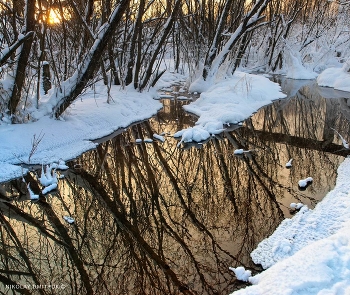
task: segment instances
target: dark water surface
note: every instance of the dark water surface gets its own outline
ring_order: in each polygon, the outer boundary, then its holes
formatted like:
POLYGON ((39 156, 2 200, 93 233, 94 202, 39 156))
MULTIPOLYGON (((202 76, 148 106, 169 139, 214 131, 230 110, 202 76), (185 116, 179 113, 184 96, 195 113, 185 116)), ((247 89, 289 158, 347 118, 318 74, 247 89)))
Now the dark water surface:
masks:
MULTIPOLYGON (((284 218, 292 216, 288 206, 292 202, 302 202, 312 208, 335 186, 337 168, 347 154, 333 128, 345 137, 349 129, 350 109, 343 93, 316 87, 312 81, 299 82, 286 80, 280 81, 289 98, 277 101, 260 110, 240 126, 230 126, 227 131, 203 144, 176 147, 178 141, 170 135, 193 124, 197 118, 184 112, 181 106, 189 101, 164 99, 164 108, 153 119, 134 125, 68 164, 72 168, 62 173, 66 178, 60 179, 58 190, 37 202, 29 202, 24 185, 20 180, 1 185, 0 268, 0 290, 6 294, 14 294, 8 289, 19 284, 26 289, 17 289, 18 293, 39 294, 226 294, 245 286, 229 271, 229 267, 244 266, 256 273, 261 269, 252 263, 249 254, 261 240, 270 235, 284 218), (136 139, 152 138, 154 133, 164 133, 168 134, 164 143, 155 140, 151 143, 135 143, 136 139), (298 190, 298 180, 312 176, 315 182, 304 191, 298 190), (252 151, 241 156, 234 156, 233 151, 239 148, 252 151), (72 226, 64 221, 63 215, 70 215, 76 220, 72 226), (292 169, 286 169, 285 165, 290 158, 294 158, 292 169)), ((28 176, 33 190, 38 189, 33 172, 28 176)))

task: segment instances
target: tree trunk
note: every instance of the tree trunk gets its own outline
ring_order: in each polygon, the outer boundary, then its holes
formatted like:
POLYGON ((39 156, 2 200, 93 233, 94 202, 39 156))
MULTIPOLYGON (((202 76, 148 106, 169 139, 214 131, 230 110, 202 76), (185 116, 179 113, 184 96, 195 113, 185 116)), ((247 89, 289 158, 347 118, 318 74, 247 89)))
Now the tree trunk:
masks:
MULTIPOLYGON (((63 94, 63 95, 56 104, 53 109, 53 114, 57 119, 71 104, 81 93, 88 83, 92 78, 96 70, 99 66, 99 61, 107 45, 111 35, 113 34, 119 23, 122 19, 124 13, 129 4, 130 0, 121 0, 118 6, 114 11, 111 16, 108 22, 104 25, 102 27, 103 32, 96 34, 96 38, 94 43, 85 57, 83 61, 79 65, 77 71, 72 75, 71 79, 76 79, 76 81, 70 89, 65 90, 69 92, 63 94)), ((63 84, 70 85, 69 79, 63 84)))
MULTIPOLYGON (((12 91, 8 105, 8 109, 10 110, 10 114, 14 115, 21 98, 22 90, 24 83, 26 75, 26 71, 33 41, 33 34, 28 34, 29 32, 33 32, 35 29, 35 17, 34 19, 35 11, 35 0, 27 0, 26 3, 25 28, 23 33, 29 37, 24 40, 20 54, 17 63, 16 71, 14 79, 14 83, 12 91)), ((14 123, 15 118, 13 115, 12 120, 14 123)))
MULTIPOLYGON (((262 18, 262 14, 271 0, 260 0, 255 2, 254 6, 252 8, 245 16, 239 25, 229 39, 224 45, 222 49, 218 52, 216 48, 219 44, 215 42, 216 38, 215 38, 210 49, 207 55, 204 68, 202 74, 203 80, 207 80, 208 76, 214 76, 225 59, 232 49, 237 43, 244 34, 252 30, 258 26, 259 22, 262 18)), ((221 25, 219 21, 219 29, 221 25)))
POLYGON ((161 49, 164 45, 167 38, 172 28, 175 18, 179 11, 181 7, 181 0, 177 0, 175 4, 172 12, 165 25, 161 36, 157 46, 154 51, 144 77, 140 86, 139 87, 140 90, 143 90, 147 85, 152 75, 153 71, 153 66, 156 60, 161 49))

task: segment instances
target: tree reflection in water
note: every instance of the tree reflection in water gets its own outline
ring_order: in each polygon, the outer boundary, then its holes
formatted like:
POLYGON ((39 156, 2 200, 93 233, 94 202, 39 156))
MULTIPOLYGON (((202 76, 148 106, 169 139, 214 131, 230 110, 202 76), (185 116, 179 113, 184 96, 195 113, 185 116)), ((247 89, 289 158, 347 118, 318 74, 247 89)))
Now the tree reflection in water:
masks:
MULTIPOLYGON (((165 131, 172 133, 193 123, 193 118, 179 111, 179 105, 167 102, 167 107, 154 118, 146 122, 135 125, 116 137, 99 145, 97 149, 86 153, 70 164, 72 168, 65 173, 65 179, 59 181, 59 190, 34 203, 27 200, 25 184, 19 180, 1 185, 1 198, 0 257, 1 263, 0 280, 4 286, 0 291, 10 293, 5 285, 55 285, 65 287, 61 289, 17 289, 18 293, 31 294, 227 294, 243 286, 227 268, 242 265, 256 273, 261 269, 250 261, 249 254, 261 240, 271 234, 285 216, 290 216, 288 206, 291 201, 300 201, 312 207, 334 186, 337 166, 347 154, 332 128, 344 134, 350 127, 342 101, 324 99, 305 86, 292 99, 279 101, 260 110, 240 128, 211 139, 206 144, 177 149, 176 140, 169 136, 165 143, 135 144, 135 138, 151 138, 153 134, 165 131), (297 180, 311 175, 315 182, 305 191, 298 191, 297 180), (236 147, 252 151, 240 157, 232 155, 236 147), (74 216, 75 223, 71 225, 64 223, 62 215, 74 216), (290 158, 294 159, 293 168, 288 170, 283 166, 290 158)), ((32 172, 26 178, 36 194, 40 189, 32 172)))

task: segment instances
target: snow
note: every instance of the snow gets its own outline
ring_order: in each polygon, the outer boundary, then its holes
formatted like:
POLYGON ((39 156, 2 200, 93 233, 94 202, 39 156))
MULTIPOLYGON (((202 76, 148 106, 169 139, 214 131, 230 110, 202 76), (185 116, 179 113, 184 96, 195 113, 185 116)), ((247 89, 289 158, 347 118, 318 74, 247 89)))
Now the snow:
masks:
POLYGON ((340 133, 333 128, 330 128, 335 131, 341 140, 342 142, 342 146, 343 144, 344 148, 349 149, 349 144, 343 137, 340 133))
MULTIPOLYGON (((254 285, 235 292, 234 294, 281 294, 281 289, 286 294, 350 294, 350 183, 347 178, 350 173, 350 158, 347 158, 338 169, 337 185, 313 210, 300 203, 292 203, 290 207, 299 211, 290 219, 286 219, 269 238, 263 240, 251 254, 253 261, 267 269, 253 278, 250 272, 242 267, 230 268, 239 280, 250 282, 254 285)), ((124 90, 118 87, 112 87, 111 94, 113 99, 110 104, 106 103, 106 91, 100 84, 93 90, 89 90, 77 100, 58 121, 43 115, 39 109, 36 123, 9 125, 4 122, 0 124, 0 182, 21 176, 28 170, 17 165, 24 163, 31 164, 50 164, 41 177, 46 177, 47 182, 43 183, 43 194, 57 188, 57 177, 54 169, 68 169, 63 161, 71 159, 96 146, 92 140, 105 136, 120 128, 153 115, 162 105, 154 99, 157 95, 151 92, 140 93, 129 88, 124 90), (30 156, 33 137, 39 134, 44 135, 35 153, 30 156)), ((218 134, 225 130, 224 125, 232 123, 237 124, 271 101, 285 97, 278 85, 263 77, 240 72, 236 72, 234 76, 219 80, 214 83, 205 85, 199 99, 186 106, 186 110, 199 116, 196 126, 176 132, 173 136, 182 137, 180 142, 202 141, 214 134, 218 134)), ((161 87, 168 87, 178 77, 174 74, 165 74, 160 81, 161 87)), ((328 86, 333 87, 326 70, 318 79, 327 82, 328 86)), ((33 200, 39 198, 31 190, 28 184, 29 197, 33 200)), ((69 216, 63 216, 68 223, 74 223, 74 219, 69 216)), ((154 138, 161 140, 162 135, 154 134, 154 138)), ((344 69, 338 69, 347 75, 344 69)))
POLYGON ((229 267, 230 270, 234 272, 238 280, 239 280, 247 282, 251 276, 251 271, 249 270, 245 270, 245 268, 243 267, 236 267, 238 268, 229 267))
POLYGON ((51 163, 51 167, 52 169, 63 170, 67 170, 69 168, 66 164, 65 161, 64 161, 61 159, 59 159, 58 163, 51 163))
POLYGON ((342 68, 336 68, 332 67, 325 70, 318 76, 317 81, 318 85, 320 86, 331 87, 338 90, 345 91, 350 91, 350 79, 349 66, 350 60, 348 60, 343 66, 342 68))
POLYGON ((162 142, 165 142, 165 138, 161 135, 155 134, 153 134, 153 137, 158 140, 162 142))
POLYGON ((303 179, 298 182, 299 187, 303 188, 309 185, 309 184, 313 182, 313 178, 312 177, 308 177, 304 179, 303 179))
MULTIPOLYGON (((1 163, 0 166, 0 183, 3 182, 7 181, 7 180, 21 177, 21 176, 26 174, 28 171, 28 169, 24 168, 23 168, 20 166, 13 165, 5 163, 1 163)), ((0 158, 1 156, 3 151, 1 149, 0 158)), ((1 133, 0 136, 1 138, 1 133)), ((0 145, 1 147, 1 143, 0 145)))
POLYGON ((69 216, 63 216, 63 219, 70 224, 73 224, 75 222, 74 218, 73 218, 69 216))
POLYGON ((57 183, 53 183, 47 186, 42 190, 42 194, 44 195, 56 189, 57 189, 57 183))
POLYGON ((298 210, 302 208, 304 205, 301 203, 291 203, 290 206, 290 208, 298 210))
POLYGON ((185 110, 199 116, 198 120, 195 127, 186 129, 186 131, 178 132, 173 136, 177 137, 182 136, 181 142, 202 141, 209 138, 213 134, 217 134, 224 131, 223 125, 233 123, 237 124, 251 115, 263 106, 268 104, 277 99, 284 98, 285 94, 282 93, 279 85, 262 76, 254 75, 242 72, 237 72, 232 76, 221 80, 208 87, 208 83, 197 81, 190 87, 190 91, 198 91, 202 92, 200 98, 188 105, 183 106, 185 110))
POLYGON ((248 279, 253 285, 233 293, 234 295, 289 294, 303 295, 316 294, 320 295, 337 294, 350 294, 350 183, 348 177, 350 173, 350 158, 346 158, 338 169, 338 175, 335 188, 327 194, 325 198, 312 210, 303 205, 293 218, 284 220, 274 233, 268 238, 262 241, 251 254, 253 261, 268 269, 259 274, 248 279))
POLYGON ((291 159, 286 163, 285 167, 287 168, 291 168, 292 167, 292 163, 293 159, 291 159))
POLYGON ((287 71, 286 76, 287 78, 299 80, 304 80, 315 79, 318 75, 318 74, 314 72, 309 70, 302 64, 301 59, 300 53, 296 51, 292 52, 290 49, 288 52, 287 64, 288 63, 287 71))
POLYGON ((162 107, 161 103, 153 99, 154 93, 150 92, 141 93, 129 88, 124 90, 117 86, 112 86, 111 93, 113 100, 109 105, 106 101, 106 90, 102 82, 94 90, 90 89, 83 95, 65 112, 60 121, 41 114, 39 110, 37 114, 38 121, 25 124, 12 124, 0 123, 0 181, 2 182, 19 177, 28 170, 17 166, 23 163, 30 164, 49 164, 53 162, 71 160, 86 151, 95 148, 96 144, 92 140, 108 135, 121 127, 125 127, 134 122, 149 118, 162 107), (30 156, 34 136, 38 137, 41 133, 43 137, 34 154, 30 156))
POLYGON ((242 155, 247 151, 245 151, 242 149, 237 149, 235 150, 234 151, 234 155, 242 155))
POLYGON ((31 200, 37 200, 39 199, 39 195, 35 194, 34 193, 31 189, 30 186, 29 182, 27 186, 27 187, 30 197, 31 200))
POLYGON ((177 99, 180 100, 192 100, 193 98, 192 97, 182 96, 178 96, 177 99))

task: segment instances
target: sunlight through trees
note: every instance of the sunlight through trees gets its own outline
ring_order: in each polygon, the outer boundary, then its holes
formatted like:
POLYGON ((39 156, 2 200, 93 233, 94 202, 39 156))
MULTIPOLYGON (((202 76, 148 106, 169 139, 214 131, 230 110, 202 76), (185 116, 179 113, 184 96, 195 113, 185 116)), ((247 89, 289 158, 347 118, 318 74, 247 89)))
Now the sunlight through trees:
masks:
POLYGON ((0 77, 1 93, 0 118, 14 123, 35 120, 33 112, 59 117, 80 94, 87 87, 102 79, 106 85, 107 94, 111 85, 132 86, 140 91, 148 90, 159 80, 163 73, 161 65, 172 64, 176 72, 188 71, 192 82, 199 78, 204 80, 213 79, 220 73, 232 74, 237 68, 241 67, 270 72, 287 71, 293 60, 313 71, 322 71, 328 63, 343 62, 347 59, 350 40, 348 16, 349 2, 323 1, 294 1, 266 0, 251 1, 211 0, 168 0, 138 1, 130 0, 118 1, 114 0, 86 1, 61 0, 49 1, 0 1, 0 44, 1 48, 0 61, 1 66, 0 77), (48 100, 53 107, 44 107, 48 100), (120 14, 116 21, 115 12, 120 14))

